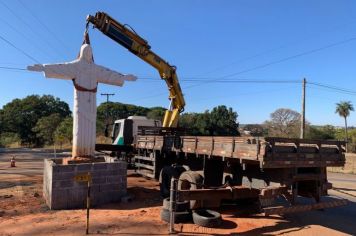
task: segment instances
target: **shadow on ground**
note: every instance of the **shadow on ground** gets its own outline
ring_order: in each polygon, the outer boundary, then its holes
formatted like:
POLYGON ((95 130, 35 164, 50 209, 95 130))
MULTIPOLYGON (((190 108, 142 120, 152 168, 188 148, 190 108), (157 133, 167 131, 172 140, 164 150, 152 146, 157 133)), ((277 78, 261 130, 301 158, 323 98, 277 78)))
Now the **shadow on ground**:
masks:
POLYGON ((13 187, 22 186, 20 187, 25 186, 30 186, 35 184, 35 182, 29 181, 0 181, 0 189, 4 189, 13 187))
POLYGON ((96 207, 96 209, 107 209, 128 210, 143 208, 152 207, 162 206, 162 202, 163 200, 160 196, 159 190, 152 189, 148 189, 143 187, 130 187, 132 188, 128 188, 128 194, 133 197, 133 199, 128 201, 129 202, 123 202, 107 204, 105 205, 96 207), (143 198, 142 195, 146 195, 143 198))
MULTIPOLYGON (((354 221, 356 217, 356 203, 349 201, 348 205, 340 207, 331 208, 327 209, 296 213, 286 215, 282 217, 277 221, 275 225, 252 229, 248 231, 243 232, 244 235, 269 235, 274 234, 279 231, 283 232, 283 234, 286 234, 302 230, 310 227, 310 225, 317 225, 344 233, 352 235, 356 235, 356 229, 354 221)), ((332 200, 332 197, 325 197, 324 201, 325 200, 332 200)), ((251 219, 255 219, 254 215, 251 219)))

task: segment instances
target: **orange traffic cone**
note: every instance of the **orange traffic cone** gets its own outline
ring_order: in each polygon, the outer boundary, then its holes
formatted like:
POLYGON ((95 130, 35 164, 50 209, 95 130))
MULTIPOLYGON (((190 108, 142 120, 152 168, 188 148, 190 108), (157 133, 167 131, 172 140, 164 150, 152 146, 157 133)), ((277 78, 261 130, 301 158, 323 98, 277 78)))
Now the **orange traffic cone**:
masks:
POLYGON ((10 167, 11 166, 12 167, 16 167, 15 162, 15 157, 13 156, 10 161, 11 163, 10 167))

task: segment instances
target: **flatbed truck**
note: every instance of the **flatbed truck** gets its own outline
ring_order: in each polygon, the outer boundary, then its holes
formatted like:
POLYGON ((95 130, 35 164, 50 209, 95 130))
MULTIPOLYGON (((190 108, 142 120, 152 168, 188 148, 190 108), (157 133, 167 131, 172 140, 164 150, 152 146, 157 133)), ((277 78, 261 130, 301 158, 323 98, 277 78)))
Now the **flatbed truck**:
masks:
POLYGON ((184 111, 185 102, 176 71, 176 67, 171 65, 151 50, 151 46, 132 29, 125 24, 121 24, 104 12, 97 12, 95 16, 87 16, 87 28, 90 23, 104 34, 158 70, 160 77, 166 82, 169 92, 170 107, 165 113, 161 127, 156 126, 144 127, 140 129, 134 129, 130 121, 115 124, 113 133, 122 135, 118 139, 117 135, 113 135, 113 145, 101 144, 96 145, 96 150, 108 150, 127 160, 133 159, 137 172, 148 177, 159 179, 162 195, 167 196, 169 191, 171 178, 178 178, 178 200, 190 200, 191 209, 201 207, 218 207, 222 200, 251 199, 257 199, 263 208, 264 214, 273 214, 338 206, 346 204, 346 200, 336 200, 329 202, 321 202, 321 197, 327 195, 327 190, 331 188, 331 184, 327 180, 327 167, 336 166, 343 166, 345 162, 345 141, 329 141, 264 137, 234 137, 188 136, 178 129, 179 117, 180 113, 184 111), (305 206, 296 205, 298 195, 314 199, 316 203, 305 206), (254 179, 263 182, 262 186, 244 186, 242 178, 247 178, 252 184, 254 179), (275 198, 284 198, 289 205, 285 207, 273 207, 275 198))

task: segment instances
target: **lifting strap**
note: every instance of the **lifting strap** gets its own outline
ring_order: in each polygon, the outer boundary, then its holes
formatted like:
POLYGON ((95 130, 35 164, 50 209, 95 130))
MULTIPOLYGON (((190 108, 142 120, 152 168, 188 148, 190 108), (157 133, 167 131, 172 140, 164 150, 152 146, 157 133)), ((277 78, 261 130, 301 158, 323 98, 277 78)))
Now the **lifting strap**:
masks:
POLYGON ((72 79, 73 84, 76 90, 84 92, 89 92, 96 93, 97 91, 97 85, 95 88, 91 89, 89 89, 82 87, 75 82, 75 79, 72 79))

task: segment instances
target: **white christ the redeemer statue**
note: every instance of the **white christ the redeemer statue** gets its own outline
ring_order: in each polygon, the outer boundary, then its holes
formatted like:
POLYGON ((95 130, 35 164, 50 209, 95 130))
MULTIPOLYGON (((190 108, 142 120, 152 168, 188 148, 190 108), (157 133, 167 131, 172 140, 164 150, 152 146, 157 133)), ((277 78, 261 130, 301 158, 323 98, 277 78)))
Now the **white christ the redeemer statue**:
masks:
POLYGON ((94 157, 96 138, 96 114, 97 110, 96 101, 96 94, 98 82, 113 85, 122 86, 125 80, 132 81, 136 80, 136 77, 132 75, 124 75, 101 66, 94 64, 91 46, 88 44, 83 44, 81 47, 79 58, 71 62, 55 64, 37 64, 32 66, 28 66, 27 69, 33 71, 43 71, 46 78, 55 78, 67 80, 72 80, 74 85, 74 96, 73 119, 73 141, 72 158, 89 158, 94 157))

